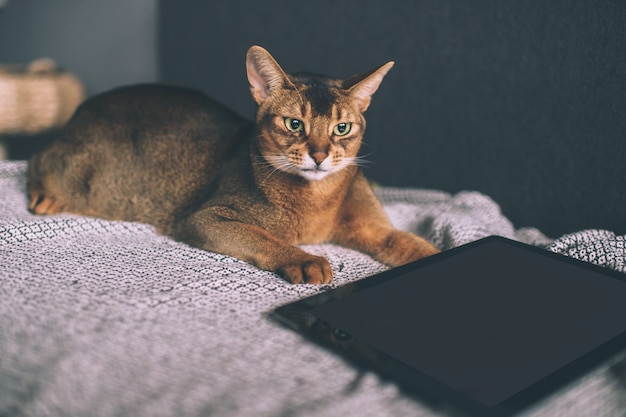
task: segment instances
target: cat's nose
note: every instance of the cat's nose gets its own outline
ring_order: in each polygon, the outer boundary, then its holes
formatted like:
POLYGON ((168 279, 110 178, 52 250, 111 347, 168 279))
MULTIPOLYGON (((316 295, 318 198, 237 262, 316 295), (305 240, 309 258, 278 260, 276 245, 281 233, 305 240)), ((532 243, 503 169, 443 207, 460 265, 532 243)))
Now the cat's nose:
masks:
POLYGON ((310 154, 311 158, 313 159, 317 166, 321 165, 321 163, 325 160, 329 153, 318 151, 310 154))

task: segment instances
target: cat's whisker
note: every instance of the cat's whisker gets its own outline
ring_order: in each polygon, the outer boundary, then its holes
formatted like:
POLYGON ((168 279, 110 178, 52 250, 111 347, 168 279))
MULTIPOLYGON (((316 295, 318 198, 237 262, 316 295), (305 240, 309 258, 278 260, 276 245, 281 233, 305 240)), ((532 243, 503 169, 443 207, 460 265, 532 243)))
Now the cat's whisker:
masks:
POLYGON ((367 155, 365 156, 358 156, 354 158, 353 159, 353 163, 356 165, 361 167, 366 166, 372 163, 373 162, 366 159, 367 155))
POLYGON ((265 184, 273 174, 281 171, 277 168, 274 169, 268 173, 268 174, 261 182, 260 186, 265 184))
POLYGON ((271 162, 267 160, 263 157, 259 157, 258 160, 254 161, 253 164, 259 166, 274 166, 271 162))
POLYGON ((256 165, 274 166, 276 163, 280 163, 283 156, 281 155, 271 155, 255 154, 254 157, 254 162, 252 162, 256 165))
POLYGON ((367 165, 371 163, 372 162, 365 159, 365 156, 357 156, 355 157, 345 157, 344 160, 345 166, 349 166, 352 165, 362 167, 367 165))
POLYGON ((271 170, 260 183, 263 184, 271 177, 277 172, 281 174, 292 173, 296 173, 295 171, 297 170, 293 163, 287 160, 284 155, 258 155, 258 160, 254 163, 257 165, 272 168, 271 170))

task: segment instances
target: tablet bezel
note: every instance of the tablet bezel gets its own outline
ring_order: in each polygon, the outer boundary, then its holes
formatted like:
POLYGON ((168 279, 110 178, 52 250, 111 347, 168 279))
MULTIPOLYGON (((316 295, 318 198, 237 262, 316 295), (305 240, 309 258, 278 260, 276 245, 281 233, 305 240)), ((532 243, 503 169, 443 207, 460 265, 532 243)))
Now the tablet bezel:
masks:
POLYGON ((310 313, 317 306, 333 301, 343 299, 354 293, 379 285, 429 265, 443 261, 457 254, 488 243, 495 241, 538 254, 552 259, 599 273, 626 283, 626 275, 606 268, 498 236, 490 236, 473 242, 403 266, 385 271, 376 275, 279 307, 269 314, 272 318, 304 335, 309 339, 341 355, 354 365, 375 371, 384 378, 395 381, 408 393, 416 396, 433 407, 462 415, 472 415, 490 417, 508 417, 527 409, 566 386, 585 374, 614 358, 626 349, 626 331, 606 342, 499 404, 493 407, 488 407, 475 400, 412 368, 395 358, 349 335, 310 313))

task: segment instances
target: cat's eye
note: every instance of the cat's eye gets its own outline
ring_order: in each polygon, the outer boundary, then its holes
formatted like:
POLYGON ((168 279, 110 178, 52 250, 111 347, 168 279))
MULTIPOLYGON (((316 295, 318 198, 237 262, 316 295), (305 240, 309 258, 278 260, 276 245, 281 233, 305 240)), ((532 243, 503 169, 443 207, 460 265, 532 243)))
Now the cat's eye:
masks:
POLYGON ((333 129, 333 133, 337 136, 342 136, 346 135, 350 132, 351 128, 351 123, 347 122, 343 123, 340 123, 336 125, 333 129))
POLYGON ((285 117, 284 120, 285 126, 290 132, 297 133, 302 132, 304 128, 304 124, 301 120, 293 118, 287 117, 285 117))

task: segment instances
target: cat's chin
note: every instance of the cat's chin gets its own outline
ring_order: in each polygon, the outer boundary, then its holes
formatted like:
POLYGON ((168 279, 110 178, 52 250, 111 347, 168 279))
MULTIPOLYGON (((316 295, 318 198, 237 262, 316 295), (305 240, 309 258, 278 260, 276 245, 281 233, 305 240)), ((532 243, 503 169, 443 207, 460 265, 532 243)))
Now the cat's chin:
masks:
POLYGON ((299 175, 305 179, 311 181, 318 181, 326 177, 334 171, 332 171, 326 170, 312 169, 310 170, 300 170, 298 171, 298 175, 299 175))

